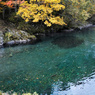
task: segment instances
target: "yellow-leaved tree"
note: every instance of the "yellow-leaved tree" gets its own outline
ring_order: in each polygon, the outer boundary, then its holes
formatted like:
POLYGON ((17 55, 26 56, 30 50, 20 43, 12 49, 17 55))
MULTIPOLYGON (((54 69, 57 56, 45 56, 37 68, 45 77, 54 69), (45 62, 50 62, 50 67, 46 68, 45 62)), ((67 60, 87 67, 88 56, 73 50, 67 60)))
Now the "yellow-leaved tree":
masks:
POLYGON ((53 24, 64 25, 66 25, 63 19, 64 18, 59 15, 56 16, 54 13, 59 12, 57 11, 64 10, 65 8, 65 7, 61 2, 61 0, 30 0, 30 2, 25 1, 25 2, 21 4, 17 13, 17 15, 19 15, 27 22, 30 20, 32 20, 32 22, 38 22, 40 21, 45 22, 43 23, 49 27, 53 24))

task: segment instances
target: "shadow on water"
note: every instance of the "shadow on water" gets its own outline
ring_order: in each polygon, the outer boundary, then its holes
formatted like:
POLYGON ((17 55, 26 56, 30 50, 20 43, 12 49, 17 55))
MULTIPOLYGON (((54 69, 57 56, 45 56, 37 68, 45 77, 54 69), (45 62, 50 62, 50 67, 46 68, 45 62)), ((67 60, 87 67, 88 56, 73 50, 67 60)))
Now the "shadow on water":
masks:
POLYGON ((76 47, 82 44, 84 41, 83 39, 79 39, 78 37, 72 36, 62 36, 57 38, 52 41, 53 44, 59 46, 61 48, 65 48, 66 49, 76 47))

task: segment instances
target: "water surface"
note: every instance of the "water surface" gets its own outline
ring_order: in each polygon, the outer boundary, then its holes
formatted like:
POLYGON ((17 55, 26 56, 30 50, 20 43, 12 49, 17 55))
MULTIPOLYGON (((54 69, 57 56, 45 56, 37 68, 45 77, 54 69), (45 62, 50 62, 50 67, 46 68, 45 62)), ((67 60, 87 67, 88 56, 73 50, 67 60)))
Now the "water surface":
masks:
POLYGON ((40 94, 45 95, 45 94, 52 95, 95 95, 95 78, 94 74, 95 70, 95 28, 88 28, 90 29, 85 29, 81 31, 76 31, 72 33, 66 33, 60 34, 60 36, 53 37, 45 40, 37 44, 33 45, 20 46, 5 48, 0 49, 0 90, 4 91, 4 92, 8 91, 21 93, 24 92, 30 92, 32 93, 36 91, 40 94), (90 89, 87 88, 91 87, 90 88, 90 89))

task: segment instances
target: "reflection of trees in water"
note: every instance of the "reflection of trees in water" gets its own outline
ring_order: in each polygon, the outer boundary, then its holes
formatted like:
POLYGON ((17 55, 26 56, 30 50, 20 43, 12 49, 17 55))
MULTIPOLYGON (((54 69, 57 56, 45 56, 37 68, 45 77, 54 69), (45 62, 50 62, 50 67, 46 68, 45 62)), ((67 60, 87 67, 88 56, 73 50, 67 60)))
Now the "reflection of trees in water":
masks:
POLYGON ((80 39, 74 36, 64 36, 57 38, 52 41, 53 44, 57 45, 61 48, 66 48, 64 49, 68 48, 72 48, 78 46, 84 42, 84 40, 82 39, 80 39))

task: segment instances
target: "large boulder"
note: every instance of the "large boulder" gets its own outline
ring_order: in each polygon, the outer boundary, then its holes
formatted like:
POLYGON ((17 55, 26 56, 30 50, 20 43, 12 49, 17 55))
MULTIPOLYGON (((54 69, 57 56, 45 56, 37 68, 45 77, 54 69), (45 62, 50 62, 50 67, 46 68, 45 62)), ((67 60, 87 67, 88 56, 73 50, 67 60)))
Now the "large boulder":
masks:
POLYGON ((32 44, 37 41, 37 40, 36 36, 32 35, 30 35, 30 34, 26 32, 21 30, 13 29, 6 28, 4 32, 3 30, 4 38, 4 46, 10 46, 22 44, 32 44))

